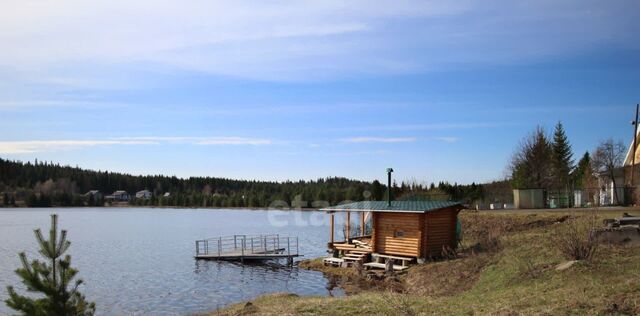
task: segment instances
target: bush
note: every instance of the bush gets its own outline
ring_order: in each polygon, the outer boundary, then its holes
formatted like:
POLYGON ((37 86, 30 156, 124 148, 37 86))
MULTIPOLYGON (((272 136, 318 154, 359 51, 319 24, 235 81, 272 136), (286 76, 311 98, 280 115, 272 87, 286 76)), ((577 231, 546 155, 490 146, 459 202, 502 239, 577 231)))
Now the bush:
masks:
POLYGON ((594 214, 576 218, 568 221, 562 225, 558 225, 553 238, 554 243, 565 257, 572 260, 591 260, 594 256, 598 248, 598 244, 594 230, 598 227, 598 217, 594 214))

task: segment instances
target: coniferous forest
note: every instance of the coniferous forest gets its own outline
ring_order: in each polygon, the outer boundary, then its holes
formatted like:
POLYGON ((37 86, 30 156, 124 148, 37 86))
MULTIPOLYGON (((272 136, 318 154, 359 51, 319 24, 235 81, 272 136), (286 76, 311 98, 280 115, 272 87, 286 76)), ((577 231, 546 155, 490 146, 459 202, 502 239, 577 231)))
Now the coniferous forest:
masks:
MULTIPOLYGON (((114 172, 89 170, 42 161, 28 162, 13 161, 0 158, 0 191, 2 195, 3 206, 20 206, 39 207, 62 206, 105 206, 104 197, 96 198, 84 194, 91 190, 98 190, 105 196, 117 190, 125 190, 134 197, 128 203, 132 205, 198 207, 270 207, 276 202, 298 208, 319 207, 336 204, 343 201, 381 200, 386 198, 387 186, 377 181, 369 182, 338 177, 317 179, 312 181, 288 181, 282 182, 238 180, 210 177, 192 177, 184 179, 173 176, 155 175, 138 176, 114 172), (150 199, 134 199, 135 193, 142 190, 150 190, 153 194, 150 199)), ((444 182, 428 185, 403 183, 393 183, 393 198, 398 199, 426 199, 471 201, 483 198, 483 186, 474 184, 468 185, 451 184, 444 182)))

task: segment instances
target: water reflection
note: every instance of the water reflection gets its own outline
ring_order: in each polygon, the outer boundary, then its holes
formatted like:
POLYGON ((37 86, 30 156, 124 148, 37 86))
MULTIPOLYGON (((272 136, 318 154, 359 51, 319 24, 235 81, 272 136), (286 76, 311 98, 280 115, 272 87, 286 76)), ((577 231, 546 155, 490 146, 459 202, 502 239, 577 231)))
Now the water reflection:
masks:
MULTIPOLYGON (((289 292, 301 295, 344 295, 342 291, 320 273, 286 265, 286 261, 251 262, 199 261, 194 259, 194 241, 219 235, 277 233, 300 237, 300 251, 307 259, 324 255, 328 226, 321 226, 320 222, 328 223, 323 213, 311 212, 277 213, 279 222, 289 222, 283 227, 273 227, 269 222, 269 211, 224 210, 99 209, 69 209, 55 210, 60 216, 60 227, 68 230, 72 245, 70 249, 74 264, 80 271, 80 277, 87 281, 83 290, 89 299, 96 301, 99 315, 182 315, 208 311, 241 301, 248 300, 265 293, 289 292), (305 221, 314 225, 300 226, 305 221)), ((32 257, 35 247, 33 228, 48 228, 50 209, 31 210, 19 209, 5 209, 0 212, 0 268, 0 279, 5 284, 13 284, 22 289, 19 280, 13 271, 20 265, 17 253, 26 249, 32 257)), ((10 314, 5 304, 0 304, 0 314, 10 314)), ((0 301, 6 300, 6 291, 0 291, 0 301)))

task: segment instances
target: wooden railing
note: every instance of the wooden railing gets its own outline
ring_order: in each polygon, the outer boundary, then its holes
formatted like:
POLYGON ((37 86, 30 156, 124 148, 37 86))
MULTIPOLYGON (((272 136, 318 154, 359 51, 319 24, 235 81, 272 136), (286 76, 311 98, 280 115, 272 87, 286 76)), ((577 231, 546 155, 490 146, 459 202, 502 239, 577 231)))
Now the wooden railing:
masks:
POLYGON ((196 240, 196 256, 201 255, 213 255, 222 256, 231 254, 235 254, 239 256, 274 254, 279 254, 291 256, 297 256, 299 250, 298 237, 281 236, 276 234, 274 235, 242 235, 224 236, 200 240, 196 240))

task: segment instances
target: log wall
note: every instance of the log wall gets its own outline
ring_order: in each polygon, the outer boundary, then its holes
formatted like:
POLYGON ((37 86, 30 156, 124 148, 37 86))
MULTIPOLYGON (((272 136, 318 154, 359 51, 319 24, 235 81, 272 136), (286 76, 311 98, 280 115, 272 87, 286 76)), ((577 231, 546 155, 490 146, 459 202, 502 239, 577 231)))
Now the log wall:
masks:
POLYGON ((424 214, 410 213, 373 213, 374 235, 374 251, 381 254, 413 257, 417 257, 421 256, 422 242, 423 236, 422 232, 424 225, 424 214), (396 236, 401 232, 403 236, 396 236))
POLYGON ((444 209, 444 210, 426 213, 425 226, 426 234, 423 235, 423 242, 424 248, 423 252, 428 257, 439 257, 442 253, 443 247, 448 247, 455 249, 457 245, 456 236, 456 223, 458 210, 454 209, 444 209))

